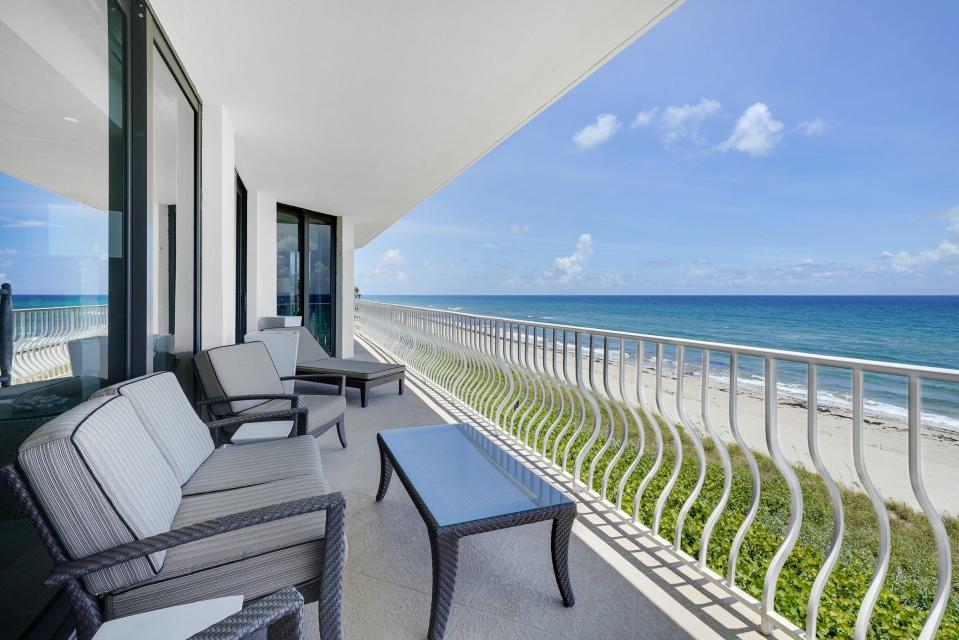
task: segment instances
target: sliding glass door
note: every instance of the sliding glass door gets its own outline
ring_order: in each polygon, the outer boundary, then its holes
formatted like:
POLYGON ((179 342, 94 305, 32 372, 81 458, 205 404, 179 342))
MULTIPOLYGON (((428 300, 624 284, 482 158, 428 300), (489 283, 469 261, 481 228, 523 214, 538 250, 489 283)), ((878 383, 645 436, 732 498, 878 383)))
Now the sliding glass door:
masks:
POLYGON ((283 316, 298 316, 323 348, 331 354, 335 352, 335 258, 336 218, 298 208, 280 204, 277 208, 277 314, 283 316))
POLYGON ((331 353, 335 350, 333 327, 333 292, 334 288, 333 269, 333 249, 334 233, 333 220, 310 215, 306 219, 308 243, 308 252, 306 256, 306 313, 304 324, 325 350, 331 353))
POLYGON ((174 372, 188 391, 192 386, 192 356, 196 347, 196 303, 195 281, 197 182, 196 160, 198 117, 198 101, 191 89, 178 74, 172 55, 157 31, 153 31, 149 64, 151 107, 149 114, 151 132, 149 185, 150 201, 147 213, 148 261, 149 286, 147 326, 147 370, 174 372))

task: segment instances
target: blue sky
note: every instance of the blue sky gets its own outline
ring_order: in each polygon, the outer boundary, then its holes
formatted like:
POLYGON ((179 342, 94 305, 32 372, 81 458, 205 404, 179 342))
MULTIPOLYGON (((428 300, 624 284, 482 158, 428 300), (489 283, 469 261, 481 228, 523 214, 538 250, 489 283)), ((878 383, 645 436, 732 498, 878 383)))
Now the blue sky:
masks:
POLYGON ((0 172, 0 282, 11 282, 15 294, 70 295, 103 295, 107 293, 108 215, 102 212, 0 172))
POLYGON ((366 294, 683 293, 880 294, 959 293, 959 51, 957 3, 927 2, 912 9, 900 3, 774 2, 703 2, 691 0, 558 102, 357 253, 356 282, 366 294))

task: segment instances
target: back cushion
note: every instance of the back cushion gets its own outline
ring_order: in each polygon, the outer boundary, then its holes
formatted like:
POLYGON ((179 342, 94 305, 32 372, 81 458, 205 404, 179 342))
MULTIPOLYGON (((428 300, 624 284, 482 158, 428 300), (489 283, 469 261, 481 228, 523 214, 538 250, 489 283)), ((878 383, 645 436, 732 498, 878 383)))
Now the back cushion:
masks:
POLYGON ((149 375, 122 383, 116 387, 117 392, 131 402, 140 420, 166 460, 180 485, 184 485, 215 448, 209 430, 200 419, 183 392, 174 373, 164 372, 149 375))
MULTIPOLYGON (((168 531, 180 503, 180 487, 170 467, 138 418, 129 400, 116 396, 89 400, 42 426, 21 445, 18 460, 49 520, 71 557, 75 559, 122 544, 168 531)), ((151 578, 162 568, 165 552, 158 553, 97 572, 85 578, 89 591, 100 594, 151 578)))
MULTIPOLYGON (((198 370, 203 378, 213 377, 212 383, 209 387, 204 378, 204 386, 210 393, 210 387, 221 389, 223 396, 269 394, 282 394, 286 393, 266 346, 260 341, 213 348, 202 352, 208 366, 202 366, 198 363, 198 370), (204 368, 209 370, 204 374, 204 368)), ((231 412, 236 413, 267 403, 266 400, 230 402, 231 412)))
POLYGON ((306 327, 300 326, 296 327, 288 327, 276 329, 265 329, 268 331, 287 331, 294 330, 299 333, 299 338, 297 352, 297 363, 304 363, 314 362, 318 360, 329 359, 329 354, 322 347, 306 327))

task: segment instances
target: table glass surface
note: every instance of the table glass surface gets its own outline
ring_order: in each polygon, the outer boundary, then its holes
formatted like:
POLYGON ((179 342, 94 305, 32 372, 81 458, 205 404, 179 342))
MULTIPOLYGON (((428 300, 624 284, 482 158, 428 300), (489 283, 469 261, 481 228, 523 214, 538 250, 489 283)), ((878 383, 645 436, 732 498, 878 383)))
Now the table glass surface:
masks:
POLYGON ((482 519, 519 513, 571 503, 570 499, 474 428, 465 424, 457 424, 383 431, 379 435, 439 526, 455 525, 482 519))

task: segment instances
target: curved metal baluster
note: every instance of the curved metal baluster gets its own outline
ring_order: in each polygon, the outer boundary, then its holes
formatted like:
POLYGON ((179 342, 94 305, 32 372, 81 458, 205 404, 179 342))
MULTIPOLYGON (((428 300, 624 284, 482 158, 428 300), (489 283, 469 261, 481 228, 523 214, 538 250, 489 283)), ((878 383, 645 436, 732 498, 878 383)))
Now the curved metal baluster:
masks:
MULTIPOLYGON (((609 385, 609 376, 604 373, 604 389, 609 400, 608 404, 616 409, 616 413, 622 421, 623 429, 620 446, 608 463, 604 472, 602 482, 602 498, 607 498, 609 480, 628 444, 629 424, 623 406, 626 401, 624 394, 619 400, 614 397, 609 385)), ((625 341, 619 338, 619 360, 618 367, 619 389, 621 393, 624 387, 622 381, 625 377, 625 341)), ((610 412, 611 426, 611 434, 610 443, 615 435, 612 412, 610 412)), ((617 499, 621 499, 620 493, 617 499)))
MULTIPOLYGON (((611 445, 614 437, 614 432, 615 425, 609 399, 604 390, 608 393, 609 363, 609 339, 603 335, 603 351, 602 372, 603 380, 602 389, 598 389, 594 382, 593 372, 594 368, 592 348, 589 361, 590 365, 590 387, 593 397, 600 399, 596 406, 600 406, 601 418, 603 414, 609 419, 609 428, 604 441, 599 450, 594 455, 591 461, 588 474, 590 488, 596 490, 593 486, 595 472, 602 457, 611 445)), ((603 485, 597 492, 605 499, 606 495, 605 486, 605 475, 603 485)))
POLYGON ((738 419, 738 354, 730 351, 729 386, 729 418, 731 430, 738 446, 746 458, 750 469, 752 492, 748 511, 735 536, 729 552, 726 581, 730 586, 734 586, 739 552, 743 542, 755 519, 759 506, 761 490, 759 467, 755 457, 745 440, 740 429, 738 419))
MULTIPOLYGON (((555 391, 553 383, 554 373, 549 370, 548 363, 547 336, 549 331, 548 327, 544 325, 542 329, 543 333, 542 361, 543 381, 544 386, 549 392, 549 404, 543 416, 537 423, 533 436, 532 447, 534 451, 538 451, 539 436, 546 425, 553 412, 555 405, 555 391)), ((551 339, 551 346, 555 347, 554 340, 551 339)))
MULTIPOLYGON (((564 389, 569 399, 569 414, 564 426, 557 435, 553 443, 551 459, 554 465, 556 464, 559 446, 565 435, 572 426, 575 420, 576 412, 576 395, 572 390, 572 386, 570 382, 568 366, 568 341, 567 330, 563 329, 563 347, 562 356, 563 364, 562 368, 563 376, 563 380, 565 384, 564 389)), ((566 468, 565 458, 562 464, 562 469, 566 468)))
MULTIPOLYGON (((672 438, 674 446, 674 463, 672 471, 664 488, 657 500, 654 512, 653 525, 652 529, 654 534, 658 534, 662 513, 679 477, 683 458, 682 446, 680 436, 674 422, 668 417, 662 397, 662 368, 660 363, 662 352, 662 344, 657 344, 657 382, 656 401, 660 414, 668 429, 672 438)), ((677 366, 677 398, 680 398, 681 372, 677 366)))
MULTIPOLYGON (((569 453, 586 424, 586 404, 593 410, 593 430, 574 460, 574 465, 572 490, 575 492, 579 490, 578 484, 581 480, 582 463, 587 453, 597 438, 600 430, 600 423, 599 410, 595 400, 586 388, 583 373, 583 359, 581 334, 577 330, 575 334, 576 342, 575 377, 580 399, 583 404, 581 421, 580 426, 568 442, 564 454, 564 467, 565 469, 569 453)), ((592 353, 593 337, 590 333, 589 342, 590 351, 592 353)))
POLYGON ((715 526, 724 511, 730 497, 732 485, 732 465, 730 456, 727 448, 721 437, 713 427, 709 414, 710 402, 710 353, 707 349, 702 351, 702 359, 701 405, 703 425, 720 455, 724 478, 720 499, 708 518, 701 535, 699 558, 699 564, 703 567, 707 567, 708 547, 715 526))
MULTIPOLYGON (((635 522, 639 523, 639 508, 646 489, 659 470, 663 460, 664 452, 664 445, 661 428, 656 417, 652 416, 649 421, 654 436, 655 450, 655 457, 652 465, 638 487, 634 500, 633 518, 635 522)), ((656 367, 655 392, 657 408, 662 411, 662 369, 663 347, 662 343, 656 343, 656 367)), ((640 400, 644 398, 642 390, 640 390, 640 400)))
POLYGON ((770 633, 773 629, 770 614, 774 609, 776 589, 780 573, 798 538, 803 516, 803 497, 797 473, 785 458, 779 442, 778 425, 778 389, 777 360, 768 356, 765 360, 765 414, 767 446, 774 464, 783 476, 789 489, 790 497, 790 516, 787 531, 783 541, 771 561, 764 580, 761 603, 761 628, 764 633, 770 633))
MULTIPOLYGON (((632 461, 624 472, 618 485, 616 505, 618 509, 622 509, 622 503, 626 486, 639 463, 644 450, 645 442, 644 425, 628 398, 625 388, 627 373, 627 363, 625 341, 621 345, 622 352, 619 383, 619 392, 621 401, 631 417, 637 429, 637 451, 632 461)), ((637 367, 641 369, 641 341, 637 346, 637 367)), ((628 426, 624 430, 624 443, 628 443, 626 436, 628 426)), ((637 379, 640 374, 637 370, 637 379)))
MULTIPOLYGON (((532 403, 524 413, 521 419, 522 424, 522 435, 520 438, 524 444, 529 445, 529 438, 530 432, 545 404, 545 386, 542 385, 542 380, 537 365, 536 348, 537 350, 536 330, 537 326, 533 325, 528 328, 532 328, 532 358, 526 362, 534 392, 532 403), (542 398, 540 398, 540 389, 542 387, 542 398)), ((527 332, 527 342, 530 339, 529 332, 527 332)), ((529 350, 527 347, 527 355, 529 350)))
POLYGON ((838 487, 823 463, 819 447, 818 434, 818 387, 816 365, 810 364, 807 368, 807 435, 809 452, 815 468, 827 488, 833 508, 834 527, 830 548, 813 584, 807 605, 806 634, 810 639, 816 637, 818 611, 821 598, 829 579, 839 558, 844 532, 844 511, 840 492, 838 487))
POLYGON ((685 355, 685 347, 677 346, 677 373, 676 402, 677 412, 680 422, 692 440, 697 457, 698 473, 696 482, 691 492, 682 506, 676 520, 674 540, 674 545, 677 550, 681 550, 682 530, 689 511, 700 495, 705 479, 706 466, 705 453, 701 438, 697 430, 686 418, 684 403, 685 355))
POLYGON ((508 322, 501 322, 501 336, 498 341, 500 350, 498 359, 501 363, 507 383, 507 387, 506 392, 497 408, 495 422, 500 428, 505 430, 505 417, 504 413, 512 397, 515 385, 511 370, 508 352, 509 344, 509 333, 511 329, 508 322))
POLYGON ((891 552, 891 534, 888 513, 881 495, 872 481, 865 464, 864 426, 863 415, 864 394, 863 389, 863 371, 858 368, 853 368, 853 442, 854 464, 858 476, 869 498, 878 521, 879 535, 879 547, 875 570, 857 616, 854 632, 854 637, 858 640, 864 640, 867 635, 870 618, 886 576, 891 552))
POLYGON ((938 571, 936 590, 930 610, 919 637, 920 640, 931 640, 936 635, 949 601, 952 578, 952 560, 949 536, 943 521, 928 495, 925 487, 922 465, 921 382, 917 375, 908 376, 909 468, 911 485, 922 510, 930 524, 936 542, 938 571))
POLYGON ((556 337, 559 330, 554 328, 552 332, 551 345, 551 374, 553 378, 552 386, 556 389, 556 394, 559 400, 559 406, 554 418, 544 434, 542 442, 542 457, 549 458, 548 454, 549 446, 552 441, 551 436, 560 423, 565 412, 565 396, 560 375, 558 371, 557 358, 556 337))
POLYGON ((489 330, 488 325, 488 321, 484 319, 480 324, 478 340, 475 354, 477 358, 479 370, 479 376, 477 400, 477 413, 486 417, 486 407, 488 400, 488 396, 495 383, 495 370, 488 356, 487 347, 489 330))

